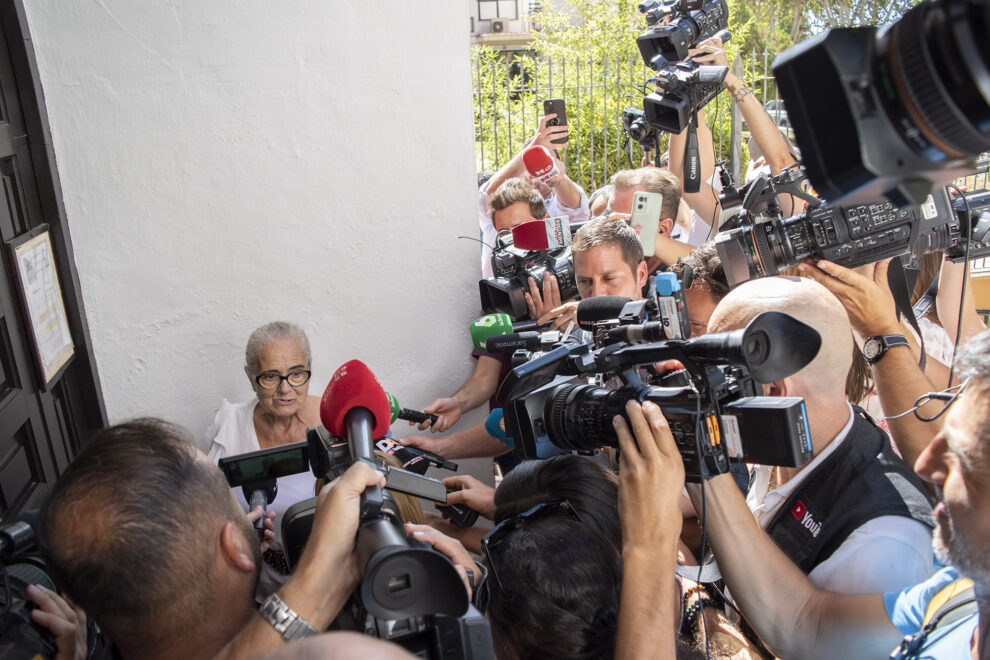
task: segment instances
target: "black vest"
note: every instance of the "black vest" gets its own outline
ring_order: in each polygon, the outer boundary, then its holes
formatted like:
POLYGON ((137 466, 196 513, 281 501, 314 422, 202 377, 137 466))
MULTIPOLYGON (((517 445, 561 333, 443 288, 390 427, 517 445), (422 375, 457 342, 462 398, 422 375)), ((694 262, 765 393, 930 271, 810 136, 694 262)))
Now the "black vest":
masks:
POLYGON ((806 574, 830 557, 854 530, 870 520, 883 516, 895 515, 911 518, 934 528, 933 501, 920 480, 892 449, 888 435, 876 426, 862 409, 854 406, 854 421, 848 435, 827 459, 816 468, 787 499, 766 528, 767 532, 785 554, 797 564, 806 574))

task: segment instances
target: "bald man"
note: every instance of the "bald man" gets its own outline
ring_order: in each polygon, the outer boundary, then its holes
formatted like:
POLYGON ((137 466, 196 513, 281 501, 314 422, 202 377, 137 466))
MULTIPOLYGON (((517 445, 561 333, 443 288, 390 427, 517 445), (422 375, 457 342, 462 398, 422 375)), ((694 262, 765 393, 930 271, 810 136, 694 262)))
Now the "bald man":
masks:
POLYGON ((853 338, 847 315, 839 301, 823 286, 807 278, 776 277, 753 280, 736 288, 720 301, 709 319, 709 333, 740 329, 760 313, 773 310, 784 312, 816 329, 823 340, 818 354, 810 364, 796 374, 764 386, 766 395, 804 397, 815 458, 801 468, 757 466, 752 473, 746 501, 763 528, 818 587, 841 593, 873 593, 890 591, 923 581, 934 572, 931 533, 934 523, 930 499, 920 480, 892 450, 888 436, 873 424, 863 411, 850 405, 845 398, 845 381, 851 362, 853 338))

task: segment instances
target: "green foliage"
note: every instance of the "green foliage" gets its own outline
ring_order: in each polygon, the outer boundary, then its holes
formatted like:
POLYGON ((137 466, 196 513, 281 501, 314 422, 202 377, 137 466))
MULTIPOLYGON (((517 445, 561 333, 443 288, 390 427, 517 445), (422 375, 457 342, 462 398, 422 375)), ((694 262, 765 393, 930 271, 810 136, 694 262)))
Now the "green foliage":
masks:
MULTIPOLYGON (((591 193, 619 169, 639 166, 644 153, 636 142, 628 143, 621 124, 622 109, 627 106, 643 109, 644 84, 653 74, 644 64, 634 40, 648 28, 634 0, 567 0, 562 10, 549 7, 530 17, 535 27, 531 53, 511 54, 480 47, 474 51, 476 151, 479 169, 496 169, 521 150, 537 129, 544 98, 562 98, 566 101, 569 129, 569 146, 562 153, 570 177, 591 193)), ((731 41, 725 45, 730 62, 742 53, 746 80, 761 80, 753 89, 762 99, 763 49, 768 48, 770 62, 777 51, 791 44, 789 32, 793 14, 802 6, 795 0, 772 0, 756 3, 739 0, 729 0, 731 41), (761 56, 752 62, 751 52, 756 47, 761 56)), ((724 159, 729 156, 732 103, 725 93, 708 107, 707 118, 724 159)), ((766 97, 773 98, 772 80, 766 97)), ((663 136, 661 150, 666 149, 667 136, 663 136)))

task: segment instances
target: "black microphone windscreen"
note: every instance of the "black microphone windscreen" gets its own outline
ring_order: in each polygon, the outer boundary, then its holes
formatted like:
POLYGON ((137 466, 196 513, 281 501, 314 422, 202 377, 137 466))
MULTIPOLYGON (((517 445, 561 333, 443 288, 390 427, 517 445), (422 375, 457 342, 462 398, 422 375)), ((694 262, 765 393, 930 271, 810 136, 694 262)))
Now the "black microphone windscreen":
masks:
POLYGON ((584 328, 588 325, 593 325, 601 321, 617 319, 626 303, 630 302, 631 298, 620 296, 598 296, 580 301, 577 310, 577 320, 580 327, 584 328))

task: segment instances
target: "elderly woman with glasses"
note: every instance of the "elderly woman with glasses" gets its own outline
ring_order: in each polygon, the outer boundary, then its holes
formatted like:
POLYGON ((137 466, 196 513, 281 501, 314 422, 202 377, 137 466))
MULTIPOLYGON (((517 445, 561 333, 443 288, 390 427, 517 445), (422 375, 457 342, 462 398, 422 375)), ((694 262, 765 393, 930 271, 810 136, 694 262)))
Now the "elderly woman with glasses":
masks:
MULTIPOLYGON (((209 458, 215 462, 222 458, 304 441, 307 427, 320 425, 319 397, 309 395, 308 386, 311 374, 311 354, 309 341, 304 331, 294 323, 276 321, 257 328, 249 337, 245 352, 245 371, 255 393, 249 400, 233 404, 224 399, 207 434, 210 445, 208 451, 209 458)), ((315 480, 311 472, 278 478, 277 494, 268 511, 275 512, 275 543, 264 554, 265 561, 259 583, 257 595, 262 598, 275 591, 288 573, 281 540, 281 516, 289 506, 313 496, 315 480)), ((241 488, 235 488, 235 494, 244 507, 249 508, 241 488)))

